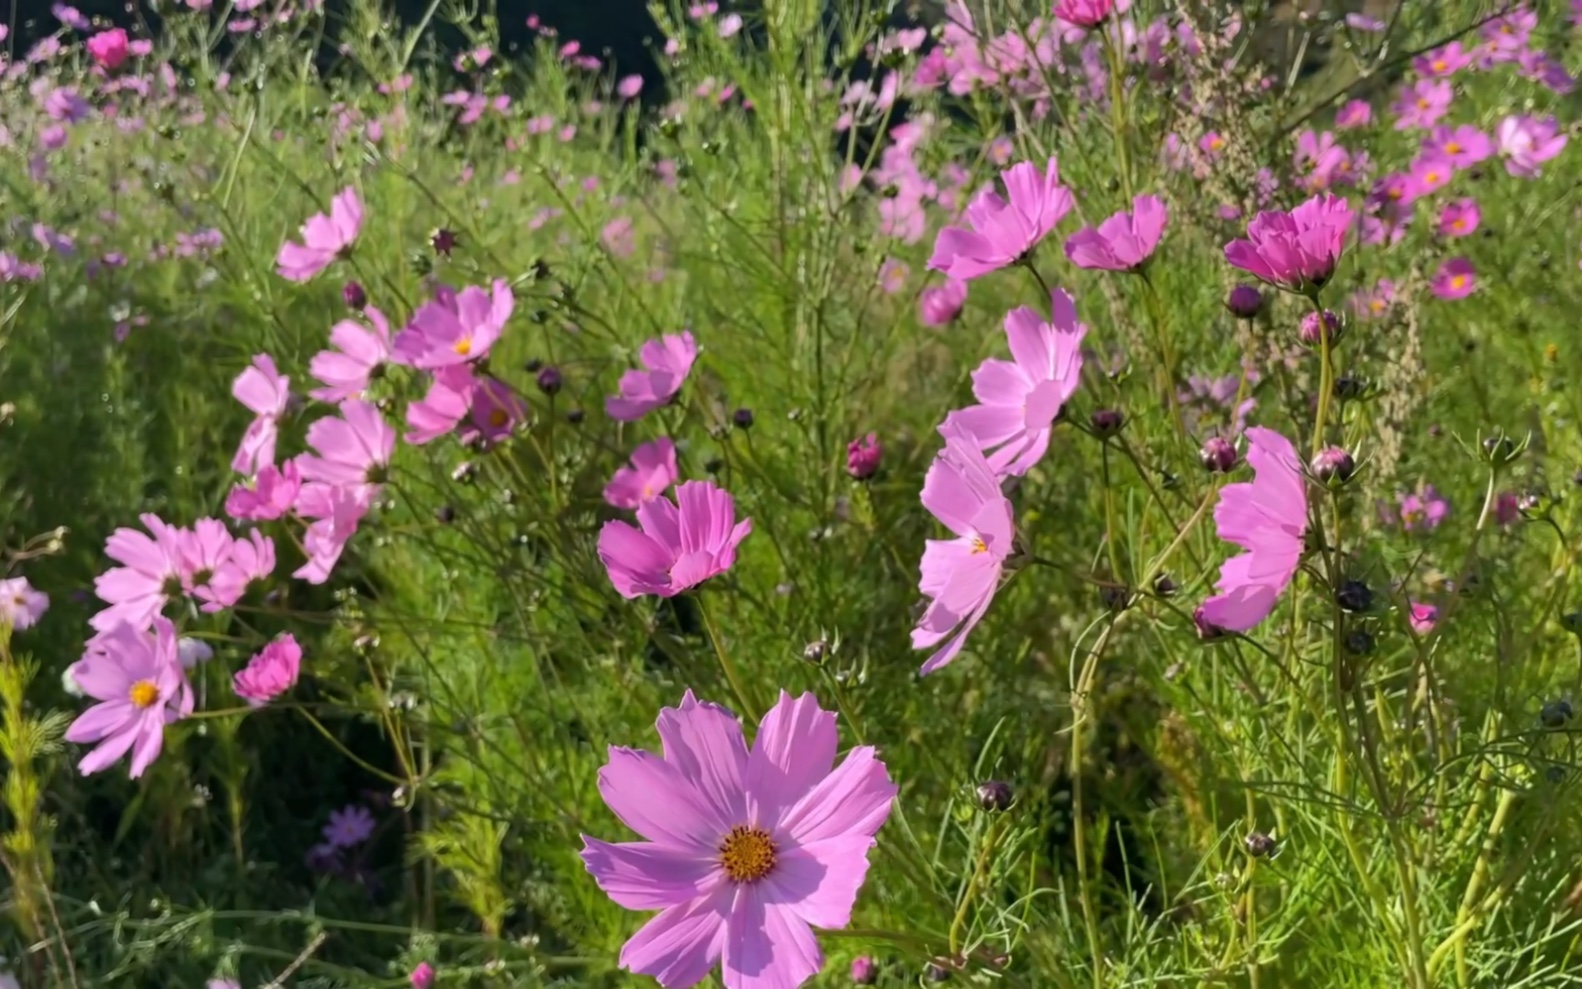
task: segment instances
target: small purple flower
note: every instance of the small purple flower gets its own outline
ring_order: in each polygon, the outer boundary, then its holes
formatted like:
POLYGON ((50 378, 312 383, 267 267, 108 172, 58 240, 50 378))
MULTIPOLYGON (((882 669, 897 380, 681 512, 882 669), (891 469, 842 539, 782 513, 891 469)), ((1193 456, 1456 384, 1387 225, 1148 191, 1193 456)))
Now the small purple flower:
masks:
POLYGON ((1400 497, 1399 515, 1403 528, 1409 531, 1424 531, 1436 528, 1448 514, 1450 509, 1448 501, 1442 497, 1432 485, 1426 485, 1418 492, 1413 492, 1400 497))
POLYGON ((351 848, 368 840, 374 832, 376 823, 372 814, 367 808, 357 804, 351 804, 340 810, 331 812, 329 821, 322 830, 322 835, 330 847, 337 849, 351 848))

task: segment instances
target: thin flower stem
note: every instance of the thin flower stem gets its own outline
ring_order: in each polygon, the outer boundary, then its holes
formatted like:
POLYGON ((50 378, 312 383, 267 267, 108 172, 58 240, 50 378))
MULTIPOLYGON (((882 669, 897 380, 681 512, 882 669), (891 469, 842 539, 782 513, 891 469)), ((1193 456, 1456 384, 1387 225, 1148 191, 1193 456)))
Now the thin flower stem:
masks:
POLYGON ((1334 386, 1331 336, 1328 325, 1325 321, 1323 309, 1315 295, 1310 298, 1317 318, 1320 343, 1320 382, 1315 421, 1311 445, 1311 453, 1316 456, 1323 448, 1326 422, 1334 386))
POLYGON ((1138 272, 1145 286, 1145 297, 1158 342, 1161 360, 1160 383, 1178 435, 1183 441, 1188 437, 1176 387, 1176 357, 1167 319, 1158 293, 1145 267, 1138 272))
POLYGON ((1118 169, 1122 190, 1128 202, 1134 198, 1126 134, 1125 94, 1124 89, 1125 73, 1124 62, 1114 35, 1118 28, 1118 24, 1113 32, 1108 26, 1101 31, 1109 64, 1110 116, 1118 169))
POLYGON ((395 776, 372 765, 347 749, 320 721, 304 708, 296 706, 295 710, 299 711, 320 734, 341 754, 368 772, 385 781, 399 786, 410 785, 412 781, 395 776))
POLYGON ((961 934, 966 924, 968 914, 988 873, 989 866, 1003 830, 1005 818, 1003 813, 993 819, 979 848, 973 871, 953 917, 948 936, 949 953, 953 961, 961 956, 961 934))
POLYGON ((702 594, 698 594, 694 599, 697 604, 706 632, 713 650, 719 660, 725 676, 742 707, 743 716, 754 721, 759 720, 762 710, 755 702, 745 685, 734 662, 726 649, 710 610, 704 603, 702 594))

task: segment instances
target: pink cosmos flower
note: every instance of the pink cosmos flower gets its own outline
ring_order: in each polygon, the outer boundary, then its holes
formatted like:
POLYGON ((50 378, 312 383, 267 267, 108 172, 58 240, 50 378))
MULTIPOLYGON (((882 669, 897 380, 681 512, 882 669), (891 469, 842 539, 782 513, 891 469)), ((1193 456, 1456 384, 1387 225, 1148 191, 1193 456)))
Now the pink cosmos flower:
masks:
POLYGON ((1057 160, 1051 157, 1042 176, 1030 162, 1019 163, 1001 174, 1009 197, 1009 203, 990 187, 976 195, 966 209, 968 228, 946 227, 939 232, 928 267, 965 282, 1019 261, 1060 222, 1075 204, 1070 190, 1060 185, 1057 160))
POLYGON ((1260 212, 1248 226, 1248 240, 1235 240, 1224 247, 1225 257, 1232 266, 1246 271, 1266 282, 1296 293, 1309 294, 1324 286, 1332 276, 1344 247, 1346 235, 1353 219, 1353 211, 1345 199, 1329 194, 1322 194, 1306 201, 1290 212, 1260 212))
POLYGON ((514 298, 508 282, 496 278, 490 291, 470 285, 458 293, 444 285, 435 292, 435 297, 416 312, 408 326, 396 335, 392 348, 399 362, 429 370, 480 360, 499 338, 514 308, 514 298))
POLYGON ((86 41, 85 46, 89 54, 97 64, 107 71, 114 71, 124 63, 129 53, 129 41, 126 30, 119 28, 97 32, 86 41))
POLYGON ((392 346, 389 324, 383 313, 373 306, 366 306, 362 313, 372 325, 371 329, 353 320, 343 320, 335 324, 330 333, 330 342, 335 349, 321 351, 311 359, 309 373, 325 387, 310 390, 309 396, 320 401, 336 403, 346 399, 364 397, 371 380, 391 356, 392 346))
POLYGON ((1420 490, 1401 496, 1399 504, 1399 517, 1405 531, 1422 531, 1434 529, 1448 516, 1450 508, 1447 500, 1431 485, 1426 485, 1420 490))
POLYGON ((663 708, 657 721, 662 753, 613 746, 598 778, 600 794, 619 820, 645 840, 615 845, 584 835, 583 863, 603 891, 624 909, 661 911, 624 944, 619 963, 627 972, 654 977, 666 989, 684 989, 701 983, 719 963, 726 989, 795 989, 815 976, 824 961, 811 927, 844 928, 868 870, 868 855, 899 791, 872 747, 858 746, 836 767, 839 742, 835 714, 822 710, 811 693, 794 698, 782 691, 775 706, 764 716, 751 750, 733 713, 717 705, 699 701, 688 691, 677 708, 663 708))
POLYGON ((363 206, 355 189, 348 187, 333 198, 329 215, 315 214, 301 227, 302 245, 288 240, 283 244, 277 256, 277 271, 283 277, 293 281, 304 282, 319 274, 337 258, 348 252, 357 239, 363 219, 363 206))
POLYGON ((423 445, 456 430, 469 411, 473 391, 476 381, 470 365, 460 364, 437 369, 434 373, 424 398, 410 403, 406 410, 406 421, 410 428, 403 438, 408 444, 423 445))
POLYGON ((1457 168, 1467 168, 1485 160, 1494 153, 1494 145, 1490 138, 1474 125, 1461 125, 1454 128, 1437 125, 1423 143, 1424 156, 1446 158, 1457 168))
POLYGON ((1455 257, 1444 262, 1432 280, 1431 289, 1436 297, 1446 300, 1459 300, 1471 294, 1475 289, 1475 269, 1471 261, 1464 257, 1455 257))
POLYGON ((1465 50, 1459 41, 1452 41, 1447 44, 1414 60, 1412 64, 1419 75, 1436 78, 1448 78, 1472 63, 1473 57, 1471 53, 1465 50))
POLYGON ((250 585, 272 576, 276 562, 273 541, 255 529, 248 532, 246 537, 228 541, 224 559, 217 564, 212 576, 205 582, 205 586, 194 591, 194 596, 206 602, 202 610, 212 612, 233 606, 243 597, 250 585))
POLYGON ((509 437, 518 424, 527 416, 527 402, 508 384, 491 376, 475 379, 469 398, 467 421, 461 425, 457 439, 464 444, 482 443, 495 444, 509 437))
POLYGON ((1014 550, 1015 533, 1012 507, 1001 491, 998 476, 977 447, 976 441, 947 419, 939 430, 946 443, 927 472, 921 496, 922 504, 957 537, 950 540, 927 540, 922 560, 919 590, 931 600, 910 636, 913 649, 937 648, 920 669, 924 676, 954 661, 972 628, 982 619, 997 592, 1004 569, 1014 550))
POLYGON ((1414 200, 1431 195, 1448 184, 1454 173, 1454 166, 1448 159, 1426 156, 1413 162, 1408 177, 1408 189, 1406 198, 1414 200))
POLYGON ((289 376, 280 375, 272 358, 268 353, 254 356, 252 365, 239 374, 232 384, 232 395, 256 416, 244 434, 232 462, 233 471, 245 475, 252 475, 262 467, 273 465, 278 432, 278 419, 286 410, 290 399, 289 376))
POLYGON ((0 580, 0 621, 18 632, 34 626, 43 616, 50 605, 48 596, 34 588, 25 576, 0 580))
POLYGON ((83 776, 101 771, 131 751, 130 777, 137 779, 158 756, 162 748, 164 727, 192 713, 195 700, 178 657, 174 626, 165 618, 155 617, 152 632, 122 623, 91 639, 86 655, 69 669, 72 678, 85 694, 99 701, 80 715, 66 731, 65 740, 79 744, 100 743, 77 764, 83 776))
POLYGON ((264 521, 278 519, 291 509, 301 488, 302 480, 294 459, 277 467, 270 465, 262 466, 250 481, 234 485, 225 501, 225 511, 228 516, 239 521, 264 521))
POLYGON ((616 85, 616 93, 622 98, 627 100, 634 99, 641 93, 644 81, 641 75, 633 74, 622 77, 616 85))
POLYGON ((427 962, 420 962, 412 971, 409 976, 409 982, 413 989, 431 989, 435 982, 436 972, 434 966, 427 962))
POLYGON ((605 501, 616 508, 632 509, 664 493, 679 477, 674 443, 666 436, 638 446, 631 456, 629 466, 618 469, 603 492, 605 501))
POLYGON ((1557 156, 1568 142, 1568 136, 1561 132, 1554 116, 1540 120, 1528 116, 1514 115, 1502 119, 1497 132, 1500 153, 1506 160, 1506 169, 1511 176, 1531 178, 1541 174, 1540 164, 1557 156))
POLYGON ((1054 9, 1054 15, 1059 19, 1069 24, 1088 29, 1096 27, 1109 18, 1114 11, 1116 0, 1058 0, 1054 9))
POLYGON ((304 485, 295 507, 298 514, 311 521, 303 537, 303 546, 308 559, 292 576, 314 584, 321 584, 326 581, 370 506, 377 489, 368 485, 339 486, 328 484, 317 483, 304 485))
POLYGON ((1065 242, 1065 253, 1072 262, 1081 268, 1117 271, 1134 271, 1142 267, 1157 247, 1168 221, 1166 206, 1155 196, 1145 195, 1134 198, 1134 212, 1117 212, 1101 223, 1097 229, 1086 227, 1076 233, 1065 242))
POLYGON ((846 469, 849 476, 856 480, 867 480, 877 473, 882 457, 883 447, 875 433, 870 432, 864 437, 850 441, 847 447, 846 469))
POLYGON ((138 630, 147 629, 169 597, 182 594, 183 531, 146 512, 139 518, 152 536, 127 528, 118 528, 107 540, 105 554, 124 566, 111 568, 95 578, 95 593, 110 606, 91 617, 90 623, 95 630, 105 634, 120 624, 127 624, 138 630))
POLYGON ((1438 622, 1440 612, 1438 608, 1431 604, 1416 602, 1410 602, 1408 622, 1411 631, 1418 636, 1425 636, 1433 632, 1438 622))
POLYGON ((1079 384, 1083 360, 1080 347, 1088 328, 1078 321, 1073 298, 1059 288, 1051 293, 1052 322, 1045 323, 1033 309, 1021 306, 1007 314, 1004 325, 1013 360, 986 359, 973 374, 973 391, 980 404, 951 412, 947 418, 962 438, 987 455, 990 468, 998 475, 1023 475, 1045 454, 1055 421, 1079 384))
POLYGON ((698 352, 694 338, 689 330, 678 335, 667 334, 644 343, 639 352, 639 359, 645 370, 627 370, 619 381, 619 394, 606 398, 606 412, 612 419, 625 422, 636 421, 649 412, 666 404, 677 394, 690 372, 698 352))
POLYGON ((967 282, 948 277, 940 284, 925 288, 919 296, 919 320, 922 325, 930 327, 940 327, 948 325, 958 318, 964 306, 968 293, 967 282))
POLYGON ((304 481, 321 481, 329 484, 349 486, 380 484, 394 450, 395 432, 374 405, 358 399, 349 399, 339 404, 340 416, 318 419, 307 428, 307 442, 318 454, 303 454, 296 458, 299 471, 304 481))
POLYGON ((1219 537, 1247 551, 1224 562, 1216 587, 1219 593, 1207 599, 1197 612, 1198 624, 1222 631, 1245 632, 1262 622, 1272 611, 1281 593, 1291 583, 1303 552, 1307 518, 1305 482, 1294 447, 1284 436, 1262 426, 1247 429, 1248 448, 1246 458, 1254 472, 1254 481, 1227 485, 1222 490, 1214 514, 1219 537))
POLYGON ((752 531, 751 519, 735 522, 735 504, 730 494, 707 481, 689 481, 676 487, 674 503, 661 496, 642 503, 635 508, 639 528, 619 520, 606 521, 598 537, 598 554, 619 594, 629 599, 648 594, 673 597, 729 569, 734 564, 737 546, 752 531))
POLYGON ((1371 105, 1364 100, 1350 100, 1337 111, 1335 122, 1335 126, 1340 129, 1354 129, 1368 126, 1372 121, 1372 112, 1371 105))
POLYGON ((1476 231, 1480 225, 1481 215, 1479 207, 1475 199, 1465 198, 1446 205, 1440 215, 1437 232, 1443 237, 1465 237, 1476 231))
POLYGON ((1448 80, 1424 79, 1403 88, 1396 102, 1392 108, 1397 115, 1395 130, 1419 129, 1431 127, 1447 112, 1454 96, 1453 86, 1448 80))
POLYGON ((233 676, 233 691, 254 707, 260 707, 291 689, 298 679, 302 654, 300 646, 291 634, 285 633, 272 640, 249 660, 248 664, 233 676))

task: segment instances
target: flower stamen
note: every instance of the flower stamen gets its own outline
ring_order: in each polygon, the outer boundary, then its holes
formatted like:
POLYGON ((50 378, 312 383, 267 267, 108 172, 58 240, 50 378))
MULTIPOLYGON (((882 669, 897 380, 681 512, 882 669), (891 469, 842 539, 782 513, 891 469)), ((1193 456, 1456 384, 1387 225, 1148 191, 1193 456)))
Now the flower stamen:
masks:
POLYGON ((768 832, 760 828, 740 825, 733 828, 726 836, 720 846, 720 860, 726 874, 734 883, 753 883, 767 876, 775 866, 777 849, 768 832))

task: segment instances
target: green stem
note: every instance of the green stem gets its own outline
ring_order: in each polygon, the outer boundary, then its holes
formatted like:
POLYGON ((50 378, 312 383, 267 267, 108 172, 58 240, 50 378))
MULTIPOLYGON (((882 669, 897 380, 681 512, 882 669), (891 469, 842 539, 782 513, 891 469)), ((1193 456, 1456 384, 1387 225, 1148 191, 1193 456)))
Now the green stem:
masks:
POLYGON ((710 610, 704 603, 702 594, 694 596, 709 640, 713 650, 720 663, 726 678, 742 707, 743 716, 753 721, 760 720, 761 710, 747 689, 734 662, 726 649, 710 610))
POLYGON ((993 853, 998 843, 1005 817, 1002 813, 991 823, 980 846, 971 877, 958 905, 949 930, 948 943, 951 960, 961 957, 961 944, 960 937, 972 904, 976 899, 986 877, 993 853))
POLYGON ((1311 453, 1316 456, 1324 446, 1324 432, 1334 386, 1331 335, 1324 317, 1324 312, 1315 295, 1311 299, 1318 322, 1320 342, 1320 387, 1317 402, 1317 408, 1311 445, 1311 453))

